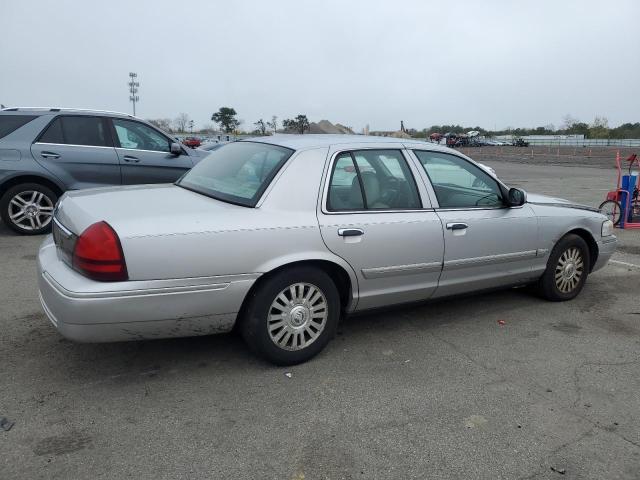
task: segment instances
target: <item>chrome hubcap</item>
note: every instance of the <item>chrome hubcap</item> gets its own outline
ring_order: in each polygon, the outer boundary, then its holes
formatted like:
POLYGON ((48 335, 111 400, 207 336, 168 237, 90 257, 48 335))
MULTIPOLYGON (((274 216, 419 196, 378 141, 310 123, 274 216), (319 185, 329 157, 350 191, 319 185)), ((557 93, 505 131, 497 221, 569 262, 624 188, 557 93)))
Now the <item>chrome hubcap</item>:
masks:
POLYGON ((555 280, 557 288, 564 293, 568 293, 572 291, 577 287, 584 272, 584 265, 582 255, 579 249, 575 247, 572 247, 563 252, 559 259, 555 271, 555 280))
POLYGON ((42 192, 34 191, 25 191, 17 194, 9 201, 9 217, 13 223, 25 230, 38 230, 45 227, 51 222, 53 214, 54 206, 52 200, 42 192))
POLYGON ((268 329, 271 340, 280 348, 291 351, 304 349, 316 340, 325 328, 328 316, 328 304, 322 291, 314 285, 307 283, 296 283, 286 288, 279 293, 271 305, 268 316, 268 329))

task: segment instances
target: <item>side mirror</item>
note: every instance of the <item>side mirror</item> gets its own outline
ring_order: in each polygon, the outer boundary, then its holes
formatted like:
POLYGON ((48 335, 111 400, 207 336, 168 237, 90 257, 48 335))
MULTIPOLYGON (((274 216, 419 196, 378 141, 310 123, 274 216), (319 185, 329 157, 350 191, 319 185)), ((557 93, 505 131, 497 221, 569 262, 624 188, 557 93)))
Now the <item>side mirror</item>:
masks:
POLYGON ((170 146, 170 150, 171 154, 176 155, 181 155, 183 151, 182 152, 182 148, 179 143, 173 142, 172 142, 170 146))
POLYGON ((510 207, 515 207, 522 206, 526 201, 526 194, 524 190, 517 188, 510 188, 508 192, 508 203, 510 207))

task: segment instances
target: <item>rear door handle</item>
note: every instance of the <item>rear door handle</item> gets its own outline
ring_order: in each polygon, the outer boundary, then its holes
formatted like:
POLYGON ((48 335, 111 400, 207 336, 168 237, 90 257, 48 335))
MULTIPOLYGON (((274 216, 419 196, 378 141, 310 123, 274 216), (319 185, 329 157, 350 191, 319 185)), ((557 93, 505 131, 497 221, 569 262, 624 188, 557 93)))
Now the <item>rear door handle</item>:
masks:
POLYGON ((338 235, 341 236, 345 237, 356 236, 360 236, 364 234, 364 230, 357 228, 342 228, 338 229, 338 235))
POLYGON ((136 157, 128 155, 125 155, 123 158, 125 162, 134 163, 138 163, 140 160, 136 157))
POLYGON ((47 151, 44 151, 40 153, 43 158, 49 158, 56 159, 60 157, 60 155, 56 153, 47 151))
POLYGON ((468 225, 465 223, 447 223, 446 226, 447 229, 452 230, 463 230, 468 228, 468 225))

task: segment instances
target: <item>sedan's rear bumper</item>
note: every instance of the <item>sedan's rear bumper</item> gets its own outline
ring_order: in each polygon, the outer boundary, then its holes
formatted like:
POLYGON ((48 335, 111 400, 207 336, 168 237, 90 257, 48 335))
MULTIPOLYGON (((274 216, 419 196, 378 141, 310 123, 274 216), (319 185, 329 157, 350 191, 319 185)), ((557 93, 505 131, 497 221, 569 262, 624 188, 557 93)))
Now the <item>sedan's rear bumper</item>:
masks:
POLYGON ((50 236, 42 245, 38 258, 38 281, 42 306, 49 319, 62 335, 72 340, 84 342, 103 342, 204 335, 225 332, 232 328, 243 300, 258 275, 239 275, 216 277, 118 282, 97 282, 86 278, 71 269, 58 258, 55 246, 50 236))

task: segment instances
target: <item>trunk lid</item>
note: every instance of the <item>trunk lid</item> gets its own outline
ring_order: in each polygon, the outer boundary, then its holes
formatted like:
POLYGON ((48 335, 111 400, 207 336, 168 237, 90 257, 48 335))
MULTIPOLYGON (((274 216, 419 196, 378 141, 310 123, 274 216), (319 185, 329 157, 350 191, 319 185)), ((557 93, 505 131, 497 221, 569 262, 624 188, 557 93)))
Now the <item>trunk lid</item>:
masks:
POLYGON ((235 223, 236 217, 248 214, 252 209, 222 202, 171 184, 139 185, 123 187, 111 187, 67 192, 62 198, 56 209, 55 218, 64 228, 79 236, 88 226, 100 221, 105 221, 116 231, 120 238, 200 232, 214 230, 229 223, 235 223))

